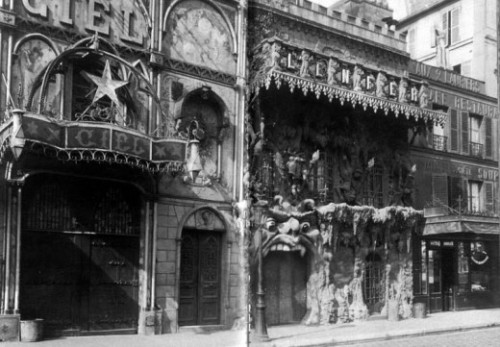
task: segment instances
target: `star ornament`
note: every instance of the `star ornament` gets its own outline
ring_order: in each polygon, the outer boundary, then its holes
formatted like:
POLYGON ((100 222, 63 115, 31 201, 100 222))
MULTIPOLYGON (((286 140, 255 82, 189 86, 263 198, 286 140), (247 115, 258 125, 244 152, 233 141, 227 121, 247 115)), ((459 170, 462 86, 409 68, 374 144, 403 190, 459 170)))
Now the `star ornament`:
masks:
POLYGON ((94 103, 99 100, 105 96, 108 96, 112 102, 114 102, 117 106, 121 106, 121 102, 120 102, 116 93, 116 90, 129 83, 127 81, 113 80, 111 74, 110 65, 109 60, 106 60, 104 69, 101 77, 93 75, 89 73, 84 71, 83 74, 89 78, 97 87, 92 103, 94 103))

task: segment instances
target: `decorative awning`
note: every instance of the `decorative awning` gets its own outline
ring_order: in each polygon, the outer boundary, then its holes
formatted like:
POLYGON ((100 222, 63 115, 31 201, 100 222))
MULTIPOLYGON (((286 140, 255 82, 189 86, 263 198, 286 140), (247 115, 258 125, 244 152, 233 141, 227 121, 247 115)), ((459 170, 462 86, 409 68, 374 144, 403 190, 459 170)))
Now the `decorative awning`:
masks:
POLYGON ((159 139, 148 136, 134 130, 110 123, 100 122, 80 122, 59 120, 32 113, 12 117, 0 127, 0 145, 4 152, 9 146, 14 153, 14 144, 21 140, 25 149, 38 150, 52 154, 60 160, 71 161, 88 161, 124 164, 137 167, 154 172, 165 169, 175 171, 180 170, 185 160, 187 141, 179 139, 159 139), (21 117, 21 121, 16 124, 16 118, 21 117))
POLYGON ((492 217, 457 216, 445 216, 437 218, 427 218, 423 234, 425 236, 445 234, 470 233, 478 234, 499 235, 500 231, 498 218, 492 217))
POLYGON ((258 93, 260 88, 264 87, 268 90, 273 82, 278 89, 285 85, 293 92, 297 87, 305 95, 312 92, 318 99, 322 95, 326 96, 330 102, 334 99, 338 99, 342 105, 347 102, 355 106, 359 104, 366 110, 368 106, 376 112, 380 109, 384 111, 386 115, 391 111, 397 117, 402 114, 408 118, 413 117, 416 119, 421 119, 438 124, 445 124, 447 115, 445 113, 423 108, 394 100, 383 98, 357 91, 346 89, 339 86, 330 85, 316 81, 312 79, 304 78, 283 71, 271 70, 255 79, 251 85, 252 92, 258 93))

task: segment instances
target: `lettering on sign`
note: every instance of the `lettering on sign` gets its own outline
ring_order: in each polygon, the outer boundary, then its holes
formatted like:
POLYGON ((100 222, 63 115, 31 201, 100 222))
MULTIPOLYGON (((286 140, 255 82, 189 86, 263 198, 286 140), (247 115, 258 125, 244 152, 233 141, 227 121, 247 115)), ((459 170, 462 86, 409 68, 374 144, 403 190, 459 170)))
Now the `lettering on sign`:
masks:
POLYGON ((148 33, 148 23, 144 14, 138 6, 137 1, 131 0, 65 0, 55 1, 41 0, 37 1, 29 0, 22 0, 23 12, 29 16, 32 20, 47 22, 53 26, 62 27, 66 29, 71 28, 77 29, 81 33, 98 33, 108 38, 113 42, 119 42, 143 46, 144 42, 144 33, 148 33))
POLYGON ((417 167, 422 168, 424 172, 431 173, 445 173, 469 178, 474 180, 487 181, 497 181, 499 177, 498 169, 494 168, 476 166, 443 160, 433 159, 420 159, 416 160, 417 167))
POLYGON ((453 94, 439 90, 429 88, 430 92, 429 97, 432 102, 441 105, 447 106, 451 108, 456 109, 460 111, 467 111, 472 113, 490 118, 498 118, 498 109, 495 105, 489 104, 475 100, 469 99, 459 95, 453 94))
POLYGON ((477 93, 485 93, 485 83, 471 78, 460 75, 452 71, 448 70, 438 67, 430 66, 423 63, 414 61, 410 61, 409 68, 409 72, 431 80, 437 81, 443 83, 477 93))

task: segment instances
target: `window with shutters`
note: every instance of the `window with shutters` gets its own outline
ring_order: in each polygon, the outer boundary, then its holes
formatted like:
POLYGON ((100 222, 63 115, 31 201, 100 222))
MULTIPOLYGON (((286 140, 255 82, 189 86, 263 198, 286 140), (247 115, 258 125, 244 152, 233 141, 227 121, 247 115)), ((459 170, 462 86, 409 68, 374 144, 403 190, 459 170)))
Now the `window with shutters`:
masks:
POLYGON ((459 20, 460 16, 460 9, 458 7, 446 12, 442 16, 442 28, 445 33, 445 41, 448 46, 452 45, 460 40, 459 20))

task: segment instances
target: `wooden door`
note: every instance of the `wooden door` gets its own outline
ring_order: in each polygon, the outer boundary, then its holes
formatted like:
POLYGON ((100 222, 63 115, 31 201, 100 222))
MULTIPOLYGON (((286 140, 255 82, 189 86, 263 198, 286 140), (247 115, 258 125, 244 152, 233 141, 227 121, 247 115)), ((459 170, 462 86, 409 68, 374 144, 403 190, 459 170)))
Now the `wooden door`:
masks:
POLYGON ((220 323, 221 279, 221 234, 217 232, 213 232, 192 230, 184 230, 181 245, 180 293, 179 308, 179 325, 183 326, 194 325, 215 325, 220 323))
POLYGON ((88 330, 93 331, 128 329, 135 329, 137 325, 137 319, 138 309, 137 305, 138 291, 138 265, 139 243, 137 237, 115 236, 100 235, 90 237, 89 258, 88 323, 88 330))
POLYGON ((270 325, 275 325, 300 322, 306 312, 306 301, 307 269, 306 258, 300 257, 299 252, 271 252, 266 258, 264 264, 264 282, 266 297, 266 322, 270 325))

